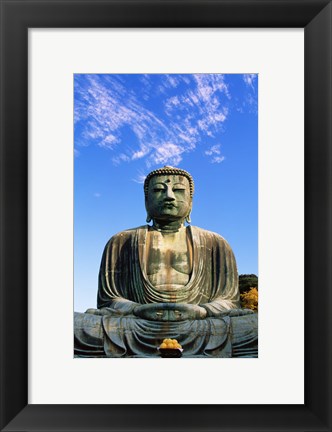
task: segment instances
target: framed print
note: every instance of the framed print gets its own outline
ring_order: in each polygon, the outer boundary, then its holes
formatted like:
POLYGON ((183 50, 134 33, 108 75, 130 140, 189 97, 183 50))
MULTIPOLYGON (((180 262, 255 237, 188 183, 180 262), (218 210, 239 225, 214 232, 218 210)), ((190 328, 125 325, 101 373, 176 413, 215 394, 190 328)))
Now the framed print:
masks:
MULTIPOLYGON (((280 122, 287 124, 287 139, 285 139, 283 129, 273 127, 260 128, 260 142, 267 144, 260 146, 259 157, 263 170, 260 169, 260 196, 260 228, 260 276, 262 283, 260 322, 260 337, 262 348, 259 362, 249 358, 245 363, 225 360, 221 372, 217 362, 211 360, 209 371, 214 377, 214 387, 227 386, 229 392, 217 393, 212 391, 205 395, 205 403, 245 403, 249 400, 256 403, 296 403, 303 403, 303 354, 303 331, 300 327, 304 320, 299 315, 304 308, 297 308, 297 317, 291 329, 286 328, 282 329, 283 322, 273 317, 279 311, 272 306, 274 302, 267 299, 268 293, 278 292, 278 286, 272 286, 274 279, 273 275, 279 272, 279 267, 283 267, 283 274, 287 274, 288 284, 292 284, 292 290, 287 293, 288 302, 284 306, 284 313, 294 303, 299 304, 303 299, 303 283, 298 283, 303 270, 300 261, 295 268, 296 258, 304 255, 300 252, 303 241, 303 228, 301 224, 304 212, 295 208, 297 203, 301 209, 301 195, 303 197, 303 137, 303 29, 280 32, 270 30, 262 36, 262 31, 251 30, 238 36, 234 30, 215 31, 211 29, 196 31, 190 29, 191 49, 186 43, 186 34, 181 30, 155 29, 133 29, 128 32, 123 29, 117 30, 89 31, 85 36, 83 31, 69 30, 63 32, 39 29, 30 31, 29 45, 31 50, 30 73, 30 100, 33 102, 29 113, 31 119, 29 153, 29 162, 34 168, 31 173, 30 182, 32 193, 30 201, 36 205, 30 208, 31 233, 35 233, 38 237, 32 242, 30 276, 29 305, 31 309, 29 353, 30 399, 31 403, 71 403, 75 400, 79 403, 135 403, 135 393, 128 395, 126 387, 121 385, 122 369, 125 363, 109 357, 107 362, 102 359, 76 357, 74 362, 70 359, 72 352, 71 322, 72 318, 71 291, 66 288, 72 285, 72 277, 70 270, 71 257, 74 253, 74 266, 75 302, 83 299, 79 291, 86 280, 90 298, 83 307, 75 306, 74 311, 80 314, 95 307, 97 289, 96 282, 102 252, 106 238, 112 234, 137 226, 138 219, 142 225, 147 218, 141 201, 142 187, 135 177, 138 173, 133 170, 133 162, 128 161, 124 164, 112 165, 114 155, 112 149, 98 146, 96 149, 106 165, 106 169, 102 171, 103 161, 98 161, 98 171, 93 175, 88 164, 96 159, 92 154, 93 146, 86 146, 84 139, 86 135, 85 124, 92 125, 91 120, 83 123, 84 135, 80 134, 83 125, 79 121, 75 139, 79 153, 75 158, 74 183, 76 191, 74 189, 75 245, 79 246, 83 240, 90 237, 86 245, 72 251, 72 214, 65 209, 64 203, 72 201, 72 192, 73 175, 70 169, 72 165, 72 146, 67 144, 72 142, 72 117, 71 108, 76 102, 72 101, 73 87, 73 70, 75 81, 78 74, 83 80, 82 84, 76 82, 75 93, 82 93, 83 101, 90 93, 94 101, 97 95, 105 95, 109 93, 109 84, 113 83, 116 75, 116 90, 126 78, 136 82, 143 77, 130 75, 118 75, 118 69, 129 74, 133 67, 132 59, 135 58, 135 72, 146 72, 145 79, 151 85, 152 77, 146 73, 152 71, 159 74, 154 77, 158 85, 154 87, 165 95, 168 87, 164 89, 163 82, 168 85, 170 77, 176 82, 174 72, 188 72, 184 78, 192 85, 204 81, 205 94, 213 90, 211 83, 219 83, 217 87, 229 86, 229 95, 219 91, 216 95, 222 104, 230 101, 227 116, 234 120, 236 114, 240 119, 245 117, 248 107, 242 105, 244 98, 237 92, 237 99, 241 104, 241 112, 232 109, 236 84, 245 90, 245 95, 255 95, 255 89, 249 94, 243 76, 215 75, 215 71, 230 71, 245 72, 249 70, 258 72, 260 77, 259 81, 261 114, 260 118, 264 120, 264 113, 269 113, 267 118, 278 118, 280 122), (91 398, 94 393, 93 388, 88 389, 89 383, 80 381, 82 376, 90 376, 94 374, 93 370, 98 360, 98 372, 105 376, 103 388, 107 389, 106 381, 110 379, 118 392, 110 394, 101 390, 91 398), (283 378, 287 379, 288 389, 287 395, 282 391, 285 383, 278 374, 271 376, 271 362, 267 359, 279 356, 278 347, 288 342, 290 356, 279 360, 279 371, 283 370, 283 378), (247 367, 256 377, 255 389, 250 389, 250 395, 244 388, 240 396, 235 389, 242 384, 242 375, 247 367), (61 375, 65 376, 66 371, 70 370, 71 385, 67 386, 66 395, 62 394, 61 382, 55 375, 50 376, 44 367, 45 363, 49 367, 56 368, 61 375), (61 311, 61 320, 50 321, 47 327, 43 325, 51 311, 43 308, 42 301, 46 296, 53 299, 52 307, 61 311), (79 189, 79 174, 83 167, 84 177, 90 186, 96 177, 109 178, 99 186, 95 186, 91 196, 86 194, 86 187, 79 189), (81 277, 82 271, 76 258, 77 253, 84 256, 89 253, 90 257, 84 265, 84 270, 89 268, 94 260, 94 270, 89 272, 93 275, 81 277), (272 224, 271 203, 268 212, 268 224, 264 223, 264 211, 262 202, 272 200, 275 207, 273 214, 278 216, 272 224), (279 211, 283 208, 285 201, 289 202, 288 221, 294 220, 287 225, 279 223, 284 216, 284 213, 279 211), (87 228, 80 236, 77 228, 84 223, 84 217, 93 230, 93 235, 87 235, 87 228), (274 244, 273 253, 281 246, 282 252, 268 258, 269 248, 264 245, 264 239, 274 244), (287 106, 281 111, 277 107, 281 104, 277 96, 282 94, 289 94, 287 106), (201 63, 204 55, 204 72, 211 74, 189 78, 190 72, 196 70, 201 71, 201 63), (58 215, 57 222, 50 233, 47 222, 44 230, 44 221, 51 221, 54 214, 58 215), (55 342, 63 348, 53 353, 52 359, 45 356, 55 342), (52 153, 52 163, 40 164, 41 155, 52 153), (33 343, 38 339, 51 346, 42 352, 38 350, 40 343, 33 343), (283 236, 288 236, 288 249, 284 251, 284 246, 277 241, 283 236), (98 233, 103 217, 108 227, 100 237, 98 233), (119 193, 127 184, 130 188, 130 193, 118 195, 115 202, 114 194, 119 193), (282 89, 276 90, 286 70, 288 80, 283 85, 282 89), (111 208, 102 210, 98 216, 97 210, 104 202, 111 204, 111 208), (83 199, 83 208, 92 198, 94 199, 85 210, 81 211, 80 195, 83 199), (297 257, 291 255, 286 258, 286 252, 291 252, 295 247, 298 251, 297 257), (74 393, 83 383, 85 391, 79 392, 80 400, 74 393), (260 54, 258 61, 254 61, 253 45, 260 54), (48 280, 48 274, 54 274, 47 286, 37 281, 48 280), (108 369, 115 367, 119 373, 115 375, 108 375, 108 369), (76 53, 62 61, 67 48, 72 53, 76 53), (83 53, 83 67, 77 60, 79 52, 83 53), (63 271, 54 273, 53 266, 55 262, 63 271), (273 184, 283 193, 272 193, 273 184), (120 216, 120 225, 116 227, 115 222, 118 212, 120 216), (271 395, 265 386, 267 382, 274 391, 271 395), (84 50, 80 50, 77 40, 83 41, 84 50), (286 226, 292 226, 292 233, 286 234, 286 226), (97 89, 105 82, 108 86, 101 91, 97 89), (122 206, 134 205, 134 212, 122 206), (101 236, 98 250, 92 250, 101 236), (271 377, 269 381, 257 377, 262 375, 271 377), (185 48, 189 58, 183 58, 182 53, 185 48), (94 55, 99 52, 108 52, 107 56, 94 55), (69 294, 69 299, 59 294, 64 291, 69 294), (173 74, 169 76, 162 73, 171 69, 173 74), (292 179, 292 184, 284 182, 290 175, 292 179), (279 168, 283 165, 283 175, 280 179, 279 168), (268 288, 264 288, 264 279, 269 280, 268 288), (88 67, 90 72, 88 79, 84 73, 88 67), (296 274, 296 281, 290 282, 291 276, 296 274), (107 71, 107 74, 94 76, 101 71, 107 71), (269 322, 278 322, 278 326, 270 326, 269 322), (268 261, 271 267, 264 265, 262 260, 268 261), (61 177, 58 176, 58 166, 61 166, 61 177), (51 80, 54 84, 50 88, 47 80, 51 80), (281 63, 288 66, 280 71, 281 63), (53 119, 56 119, 57 126, 54 130, 53 119), (283 336, 284 332, 288 334, 287 342, 283 336), (48 196, 52 197, 51 202, 46 201, 48 196), (217 51, 221 54, 217 56, 212 55, 217 51), (291 88, 287 88, 287 83, 292 83, 291 88), (291 273, 288 267, 286 263, 291 264, 291 273), (296 183, 300 190, 294 190, 296 183), (212 50, 208 54, 207 45, 212 50), (82 145, 78 145, 79 140, 83 140, 82 145), (43 200, 38 205, 38 197, 43 200), (293 171, 298 172, 295 179, 293 171), (41 139, 33 138, 37 134, 41 139), (52 243, 52 250, 47 246, 52 243), (274 344, 268 343, 273 338, 274 344), (53 250, 57 255, 51 256, 53 250), (235 50, 238 56, 232 55, 235 50), (264 235, 264 224, 267 231, 264 235), (57 324, 54 330, 52 323, 57 324), (287 160, 283 159, 287 152, 287 160), (268 176, 264 181, 264 173, 268 176), (284 230, 280 234, 280 226, 284 230), (294 395, 302 392, 302 396, 294 395), (61 255, 55 252, 61 250, 61 255), (57 75, 52 77, 55 70, 57 75), (54 154, 53 148, 58 149, 54 154), (244 63, 242 57, 247 58, 244 63), (34 97, 35 89, 38 93, 34 97), (108 176, 115 176, 113 180, 108 176), (291 53, 285 54, 288 49, 291 53), (272 81, 273 85, 266 84, 272 81), (53 131, 50 137, 49 130, 53 131), (121 44, 116 42, 121 39, 121 44), (149 55, 154 51, 154 56, 149 55), (179 51, 176 47, 182 47, 179 51), (291 117, 292 123, 288 123, 291 117), (38 119, 37 123, 32 119, 38 119), (93 221, 93 213, 96 217, 93 221), (75 65, 71 64, 74 59, 75 65), (34 256, 36 250, 38 255, 34 256), (67 365, 66 356, 69 361, 67 365)), ((238 212, 247 218, 253 220, 253 224, 258 223, 249 215, 248 198, 248 187, 252 179, 256 179, 253 189, 257 191, 257 173, 254 162, 247 163, 256 146, 255 158, 257 161, 257 141, 250 144, 248 125, 253 124, 257 126, 257 117, 255 111, 247 114, 247 122, 240 127, 239 121, 234 122, 236 126, 232 133, 237 133, 237 142, 245 141, 243 152, 236 152, 237 168, 242 165, 239 160, 240 156, 250 169, 240 182, 238 168, 233 170, 233 181, 231 181, 231 172, 222 180, 222 175, 236 158, 229 153, 230 145, 226 145, 226 133, 217 135, 223 145, 223 151, 229 151, 225 154, 226 160, 212 164, 207 154, 201 152, 209 138, 204 136, 202 145, 198 143, 196 152, 179 153, 178 148, 185 149, 185 143, 176 141, 177 137, 167 137, 167 143, 173 144, 164 148, 176 150, 178 159, 183 156, 185 164, 177 166, 186 168, 194 176, 195 188, 192 223, 196 226, 219 232, 229 241, 241 268, 241 261, 235 241, 226 230, 232 226, 238 240, 244 244, 244 234, 238 235, 242 231, 249 231, 253 235, 254 229, 245 229, 246 221, 235 223, 235 213, 233 209, 237 203, 248 203, 238 212), (200 156, 199 170, 193 171, 188 162, 190 156, 200 156), (227 204, 227 183, 228 189, 233 191, 232 197, 236 204, 227 204), (218 212, 214 201, 218 202, 226 208, 218 212), (227 224, 224 218, 232 214, 232 222, 227 224), (244 140, 239 139, 239 132, 246 131, 244 140), (203 216, 199 220, 198 212, 203 206, 203 216), (205 181, 205 187, 200 186, 199 176, 205 181), (236 185, 240 193, 235 193, 236 185), (212 193, 216 200, 211 200, 212 193), (206 183, 214 178, 211 184, 206 183), (204 198, 211 202, 203 202, 204 198)), ((158 361, 159 355, 141 361, 133 360, 130 368, 123 371, 127 380, 134 382, 140 387, 140 398, 147 403, 183 403, 187 402, 196 403, 201 401, 201 395, 204 390, 204 380, 198 382, 191 377, 197 368, 204 370, 204 358, 196 357, 190 362, 187 356, 189 347, 184 345, 186 362, 164 362, 162 367, 158 361), (187 389, 191 389, 188 394, 180 393, 175 395, 166 389, 162 392, 150 392, 147 384, 150 374, 144 368, 154 369, 153 375, 171 375, 175 381, 181 382, 187 389)), ((140 128, 146 127, 142 115, 148 111, 136 97, 135 106, 140 102, 140 107, 133 112, 140 112, 140 128)), ((142 143, 147 146, 149 139, 149 133, 154 133, 154 123, 149 122, 148 132, 145 132, 142 143)), ((183 84, 175 89, 178 98, 188 91, 188 84, 183 84)), ((90 104, 89 108, 84 107, 80 110, 83 116, 92 111, 95 104, 90 104)), ((149 119, 158 117, 160 126, 160 114, 152 113, 149 107, 149 119)), ((225 120, 222 125, 230 135, 229 121, 225 120)), ((254 240, 253 238, 249 253, 254 259, 254 240)), ((106 118, 102 124, 106 125, 111 112, 109 107, 106 113, 106 118)), ((137 84, 126 99, 132 100, 135 88, 141 88, 137 84)), ((257 200, 252 194, 250 200, 257 210, 257 200)), ((123 104, 118 100, 115 105, 118 112, 123 104)), ((153 340, 152 348, 156 351, 156 336, 153 340)), ((126 138, 125 150, 129 148, 129 138, 126 138)), ((150 158, 155 156, 152 147, 149 153, 150 158)), ((214 113, 209 109, 209 121, 214 113)), ((240 145, 231 145, 235 151, 240 145)), ((103 105, 97 103, 98 112, 103 105)), ((147 103, 151 104, 152 92, 147 103)), ((163 105, 158 104, 159 113, 163 105)), ((125 112, 133 113, 128 107, 125 112)), ((180 339, 172 334, 172 339, 180 339)), ((140 162, 135 156, 136 165, 140 162)), ((105 102, 113 98, 108 96, 105 102)), ((122 87, 121 94, 126 94, 122 87)), ((222 151, 220 146, 215 149, 222 151)), ((260 121, 262 127, 265 121, 260 121)), ((153 143, 155 147, 157 137, 153 143)), ((160 152, 156 154, 159 159, 160 152)), ((173 161, 167 162, 174 165, 173 161)), ((180 121, 181 125, 186 121, 180 121)), ((206 148, 211 149, 213 145, 206 148)))
MULTIPOLYGON (((331 431, 331 322, 330 229, 331 123, 331 3, 327 1, 291 1, 284 3, 269 1, 210 2, 96 1, 19 1, 1 0, 1 9, 1 284, 1 429, 6 431, 33 430, 289 430, 331 431), (81 54, 94 51, 96 63, 107 57, 136 65, 134 72, 158 72, 158 67, 137 70, 140 61, 160 63, 171 53, 172 43, 186 47, 179 55, 180 69, 171 66, 169 72, 193 72, 190 61, 196 51, 204 61, 204 72, 235 72, 215 70, 212 60, 219 50, 203 55, 203 48, 219 41, 220 29, 225 30, 221 45, 222 53, 237 29, 238 49, 229 49, 229 62, 244 54, 243 47, 250 39, 249 31, 257 32, 257 39, 251 42, 260 50, 259 29, 264 29, 284 41, 277 49, 269 40, 260 54, 268 64, 280 59, 287 74, 279 76, 281 82, 294 83, 294 90, 285 85, 284 113, 291 107, 287 120, 277 126, 283 131, 288 147, 269 141, 268 145, 276 157, 268 169, 276 175, 274 182, 264 182, 265 197, 276 197, 275 190, 285 191, 279 216, 280 232, 270 229, 271 248, 260 248, 260 267, 267 268, 262 263, 277 242, 273 232, 284 233, 284 263, 280 272, 294 264, 294 273, 279 281, 279 272, 270 273, 270 285, 277 288, 282 298, 263 312, 264 328, 270 317, 275 330, 273 340, 260 346, 261 359, 240 359, 232 373, 227 363, 216 363, 215 359, 194 364, 165 361, 164 378, 160 380, 160 370, 147 361, 124 359, 121 366, 108 359, 80 359, 72 357, 72 332, 65 318, 72 309, 71 302, 63 302, 61 276, 70 281, 72 273, 71 248, 57 244, 58 229, 72 225, 72 188, 72 158, 73 144, 69 126, 69 139, 59 140, 58 131, 72 121, 72 104, 62 104, 63 118, 55 107, 58 93, 65 89, 72 98, 73 81, 64 79, 60 68, 70 64, 78 53, 70 47, 73 39, 83 41, 81 54), (302 131, 293 136, 293 124, 303 117, 303 92, 296 93, 304 84, 304 146, 301 150, 302 131), (265 362, 271 362, 263 387, 255 381, 257 368, 265 362), (37 138, 46 145, 34 148, 35 134, 42 123, 48 129, 37 138), (255 388, 262 389, 267 387, 277 394, 276 398, 255 394, 255 388), (48 102, 36 118, 36 99, 46 97, 48 102), (295 288, 304 279, 304 291, 296 303, 295 288), (303 351, 303 318, 304 322, 305 365, 295 353, 303 351), (305 224, 295 209, 296 202, 305 209, 305 224), (304 64, 305 77, 295 64, 295 57, 304 64), (305 396, 291 398, 295 386, 305 396), (62 45, 55 45, 53 37, 57 32, 62 45), (287 363, 292 379, 283 376, 287 363), (230 381, 222 381, 218 374, 222 375, 228 374, 230 381), (286 55, 286 45, 297 48, 286 55), (93 50, 90 42, 99 44, 98 49, 93 50), (43 62, 35 62, 41 51, 43 62), (304 46, 299 42, 304 33, 304 46), (102 50, 103 40, 109 44, 102 50), (239 378, 241 367, 246 371, 239 378), (161 44, 153 47, 151 40, 161 44), (166 385, 173 376, 172 386, 166 385), (303 250, 303 226, 305 243, 303 250)), ((90 58, 83 68, 76 68, 75 73, 96 73, 90 58)), ((118 63, 115 70, 97 68, 99 73, 121 73, 130 71, 118 63)), ((262 119, 272 128, 272 110, 264 109, 262 119)), ((211 147, 209 157, 222 157, 219 147, 211 147)), ((272 221, 264 232, 264 215, 260 220, 260 236, 274 226, 272 221)), ((260 170, 260 185, 264 175, 264 170, 260 170)), ((70 231, 67 240, 72 244, 72 235, 70 231)), ((264 95, 264 73, 261 87, 264 95)))

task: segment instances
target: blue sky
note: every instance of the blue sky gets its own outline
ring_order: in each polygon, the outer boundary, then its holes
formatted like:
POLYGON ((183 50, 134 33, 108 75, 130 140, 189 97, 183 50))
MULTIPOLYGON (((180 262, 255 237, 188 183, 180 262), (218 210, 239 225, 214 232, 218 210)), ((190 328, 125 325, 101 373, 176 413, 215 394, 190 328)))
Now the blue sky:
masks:
POLYGON ((110 237, 121 230, 145 224, 146 214, 144 205, 143 182, 146 175, 152 170, 165 165, 177 166, 191 172, 195 182, 195 192, 191 217, 192 224, 219 233, 230 243, 236 257, 239 274, 250 273, 258 274, 258 76, 254 74, 136 74, 103 75, 91 74, 75 74, 74 79, 74 301, 76 311, 83 311, 96 305, 99 265, 104 246, 110 237))

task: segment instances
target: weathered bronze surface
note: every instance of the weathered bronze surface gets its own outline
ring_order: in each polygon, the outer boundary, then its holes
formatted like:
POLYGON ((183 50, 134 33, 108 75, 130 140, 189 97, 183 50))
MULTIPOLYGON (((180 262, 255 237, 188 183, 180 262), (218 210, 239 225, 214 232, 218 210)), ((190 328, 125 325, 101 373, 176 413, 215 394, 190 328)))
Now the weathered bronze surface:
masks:
POLYGON ((186 171, 171 167, 165 167, 154 171, 147 176, 144 186, 147 222, 152 221, 152 225, 146 225, 121 232, 112 237, 106 245, 100 267, 97 309, 90 309, 85 313, 75 313, 75 355, 81 357, 146 357, 159 356, 158 347, 164 338, 177 339, 183 348, 182 357, 257 357, 257 315, 248 310, 240 308, 237 267, 233 253, 227 242, 218 234, 192 226, 185 226, 185 221, 189 224, 194 186, 192 178, 186 171))

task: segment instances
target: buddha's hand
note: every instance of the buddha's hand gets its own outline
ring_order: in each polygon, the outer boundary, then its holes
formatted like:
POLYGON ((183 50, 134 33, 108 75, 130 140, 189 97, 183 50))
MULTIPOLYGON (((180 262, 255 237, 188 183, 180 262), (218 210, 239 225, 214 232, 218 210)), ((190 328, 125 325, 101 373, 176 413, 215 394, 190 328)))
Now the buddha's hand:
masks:
POLYGON ((197 305, 174 303, 153 303, 136 307, 134 310, 134 314, 139 317, 143 319, 155 321, 179 321, 199 319, 203 319, 207 316, 207 312, 204 308, 197 305))

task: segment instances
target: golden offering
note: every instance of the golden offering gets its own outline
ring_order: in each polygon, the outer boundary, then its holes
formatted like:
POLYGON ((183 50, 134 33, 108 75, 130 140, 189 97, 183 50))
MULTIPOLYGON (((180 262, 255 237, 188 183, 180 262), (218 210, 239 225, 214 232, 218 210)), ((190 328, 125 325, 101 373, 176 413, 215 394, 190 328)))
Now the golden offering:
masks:
POLYGON ((182 352, 183 350, 181 344, 175 339, 170 339, 168 338, 163 340, 163 341, 158 348, 160 353, 161 357, 170 358, 178 358, 182 356, 182 352))

